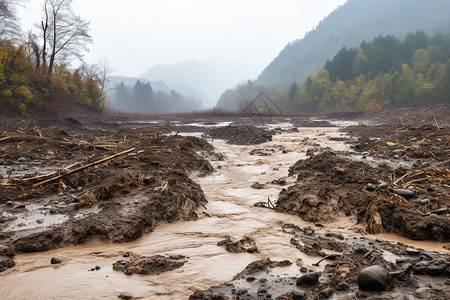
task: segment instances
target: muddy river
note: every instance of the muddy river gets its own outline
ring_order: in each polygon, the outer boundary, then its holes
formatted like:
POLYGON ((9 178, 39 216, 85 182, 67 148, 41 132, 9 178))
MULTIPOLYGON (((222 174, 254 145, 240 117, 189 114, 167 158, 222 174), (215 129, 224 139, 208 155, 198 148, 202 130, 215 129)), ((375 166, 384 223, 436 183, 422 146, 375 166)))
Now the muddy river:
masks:
MULTIPOLYGON (((209 141, 227 159, 211 162, 217 172, 202 178, 192 174, 192 178, 200 184, 209 202, 205 209, 198 211, 199 219, 195 221, 162 224, 152 233, 131 243, 115 244, 94 243, 87 245, 71 247, 39 253, 19 255, 15 257, 16 266, 0 274, 0 292, 2 299, 113 299, 123 292, 127 292, 139 299, 186 299, 197 289, 204 289, 229 280, 254 260, 268 258, 279 260, 287 259, 295 263, 283 270, 284 274, 298 275, 298 268, 295 262, 299 259, 310 269, 321 269, 312 265, 321 258, 304 255, 290 243, 291 235, 281 231, 280 222, 293 223, 301 227, 309 225, 296 216, 282 214, 270 209, 253 206, 258 202, 267 202, 268 197, 274 202, 283 187, 270 182, 275 179, 286 178, 288 184, 294 184, 295 178, 287 178, 288 168, 299 159, 306 158, 305 152, 311 147, 301 143, 306 137, 312 143, 338 150, 349 151, 348 145, 338 141, 330 141, 329 137, 339 137, 343 134, 336 128, 305 128, 293 133, 286 133, 274 136, 273 141, 257 146, 239 146, 226 144, 223 140, 209 141), (158 275, 127 275, 112 270, 112 264, 122 258, 124 251, 147 256, 159 254, 181 254, 186 256, 187 263, 181 268, 158 275), (247 236, 255 240, 259 252, 252 254, 247 253, 237 254, 228 252, 216 244, 228 236, 237 239, 247 236), (267 156, 249 155, 250 151, 258 147, 271 155, 267 156), (58 265, 49 265, 51 257, 59 257, 63 262, 58 265), (254 189, 250 186, 256 182, 263 184, 265 189, 254 189), (89 271, 98 265, 101 270, 89 271)), ((338 222, 324 225, 318 232, 337 232, 347 235, 356 235, 358 226, 352 218, 342 218, 338 222)), ((368 238, 379 238, 406 243, 427 250, 445 251, 439 243, 412 241, 392 235, 381 235, 368 238)))

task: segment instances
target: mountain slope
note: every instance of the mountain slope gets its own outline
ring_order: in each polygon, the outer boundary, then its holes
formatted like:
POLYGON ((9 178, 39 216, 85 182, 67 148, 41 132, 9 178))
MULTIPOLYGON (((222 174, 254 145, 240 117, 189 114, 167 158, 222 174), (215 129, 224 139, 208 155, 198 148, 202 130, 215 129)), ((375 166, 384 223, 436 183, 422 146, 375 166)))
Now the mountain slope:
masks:
POLYGON ((386 35, 391 34, 401 38, 407 33, 423 30, 427 33, 432 34, 439 30, 446 31, 450 26, 450 20, 448 16, 450 12, 450 0, 350 0, 345 4, 338 8, 327 17, 312 31, 306 34, 304 38, 288 44, 272 62, 265 68, 256 81, 256 84, 265 85, 288 83, 295 81, 302 83, 324 65, 327 59, 331 58, 343 47, 358 47, 363 40, 369 41, 379 35, 386 35))

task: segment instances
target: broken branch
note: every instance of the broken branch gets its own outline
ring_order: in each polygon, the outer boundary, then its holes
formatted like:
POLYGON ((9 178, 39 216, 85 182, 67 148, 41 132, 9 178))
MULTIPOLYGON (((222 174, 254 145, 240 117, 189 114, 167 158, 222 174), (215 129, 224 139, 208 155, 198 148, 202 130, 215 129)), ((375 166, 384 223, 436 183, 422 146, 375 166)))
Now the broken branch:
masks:
POLYGON ((39 183, 34 184, 33 187, 41 186, 42 185, 55 181, 68 175, 72 174, 90 167, 107 161, 117 157, 131 152, 135 150, 135 148, 132 148, 127 150, 110 156, 97 161, 93 162, 89 164, 70 171, 64 173, 59 175, 43 181, 39 183))
POLYGON ((12 137, 8 136, 6 137, 0 138, 0 142, 3 141, 7 140, 11 138, 12 137))

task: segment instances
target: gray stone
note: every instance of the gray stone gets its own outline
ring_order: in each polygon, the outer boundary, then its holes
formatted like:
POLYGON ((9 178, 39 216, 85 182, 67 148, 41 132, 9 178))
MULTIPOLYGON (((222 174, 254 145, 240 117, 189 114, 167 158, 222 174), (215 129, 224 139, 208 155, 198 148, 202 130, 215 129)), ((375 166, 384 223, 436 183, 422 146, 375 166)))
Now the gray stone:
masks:
POLYGON ((57 213, 58 209, 56 207, 52 206, 50 209, 50 214, 54 214, 57 213))
POLYGON ((374 265, 365 268, 360 271, 358 275, 358 285, 360 289, 370 291, 388 291, 393 289, 394 285, 392 277, 390 273, 383 267, 379 265, 374 265))
POLYGON ((74 211, 79 209, 79 205, 76 203, 71 203, 66 206, 66 211, 74 211))
POLYGON ((408 247, 406 248, 406 252, 408 255, 412 255, 416 256, 421 254, 423 252, 412 247, 408 247))
POLYGON ((331 297, 335 292, 336 291, 332 288, 327 288, 325 289, 320 292, 319 291, 318 298, 321 299, 327 299, 331 297))
POLYGON ((388 188, 388 184, 384 182, 382 183, 380 183, 377 188, 378 189, 387 189, 388 188))
POLYGON ((437 210, 436 210, 430 213, 434 214, 441 215, 450 213, 450 209, 448 208, 441 208, 437 210))
POLYGON ((387 142, 386 145, 390 147, 395 147, 398 145, 396 144, 391 142, 387 142))
POLYGON ((239 297, 240 296, 245 294, 249 291, 248 290, 244 288, 241 288, 237 290, 236 293, 239 297))
POLYGON ((61 260, 60 259, 56 257, 52 257, 51 260, 51 262, 49 263, 54 264, 60 264, 61 262, 61 260))
POLYGON ((415 193, 416 192, 411 190, 405 189, 393 189, 393 192, 396 193, 396 194, 408 199, 414 197, 415 193))
POLYGON ((303 275, 297 279, 297 285, 308 286, 315 286, 319 281, 319 273, 315 272, 313 272, 303 275))
POLYGON ((292 293, 293 299, 305 299, 307 298, 307 294, 306 292, 295 287, 292 293))
POLYGON ((366 190, 371 191, 375 191, 376 188, 372 183, 368 183, 366 186, 366 190))
POLYGON ((120 299, 126 300, 130 300, 134 298, 133 297, 131 294, 124 292, 123 292, 117 297, 120 299))
POLYGON ((257 182, 253 183, 255 184, 252 184, 251 188, 256 189, 262 189, 264 188, 263 185, 257 182))

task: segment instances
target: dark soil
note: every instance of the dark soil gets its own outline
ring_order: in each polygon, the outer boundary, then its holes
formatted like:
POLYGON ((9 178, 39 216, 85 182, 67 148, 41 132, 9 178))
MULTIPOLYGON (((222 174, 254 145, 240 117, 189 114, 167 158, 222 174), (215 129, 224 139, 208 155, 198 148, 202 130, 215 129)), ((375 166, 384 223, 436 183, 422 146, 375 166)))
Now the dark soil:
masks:
POLYGON ((255 242, 252 238, 248 237, 244 237, 238 241, 234 241, 231 237, 227 237, 227 238, 217 243, 218 246, 224 246, 227 252, 237 253, 244 252, 253 253, 258 252, 255 242))
POLYGON ((208 136, 214 139, 222 139, 226 140, 228 144, 242 145, 246 145, 259 144, 267 142, 272 140, 274 133, 263 128, 256 127, 252 126, 235 126, 229 125, 229 126, 210 129, 207 132, 208 136))
POLYGON ((310 222, 327 222, 335 220, 341 215, 356 215, 359 221, 367 225, 367 231, 373 233, 392 232, 413 239, 423 240, 427 239, 448 242, 450 238, 449 232, 450 224, 447 214, 439 209, 446 209, 449 204, 450 182, 450 171, 435 168, 419 169, 392 168, 384 163, 373 167, 362 161, 355 161, 345 156, 328 151, 297 162, 290 170, 290 176, 297 174, 297 183, 281 192, 276 207, 277 211, 295 214, 310 222), (415 195, 406 199, 395 192, 396 188, 409 188, 415 195), (381 182, 385 185, 380 188, 381 182))
POLYGON ((113 264, 113 270, 117 271, 121 271, 127 275, 137 274, 146 275, 158 275, 161 273, 171 271, 179 268, 183 266, 187 261, 180 261, 172 258, 159 255, 155 255, 148 257, 144 256, 140 257, 134 257, 130 260, 120 260, 113 264))
POLYGON ((0 253, 1 269, 13 266, 11 259, 14 253, 42 251, 65 246, 84 243, 94 240, 119 243, 133 240, 152 230, 161 222, 173 222, 181 219, 190 220, 198 218, 195 211, 207 202, 201 187, 188 177, 189 172, 211 173, 213 169, 207 160, 197 155, 196 151, 203 151, 206 158, 213 148, 205 140, 193 137, 161 136, 158 132, 143 129, 139 131, 101 123, 86 125, 74 120, 63 120, 59 123, 51 121, 36 121, 16 127, 10 125, 2 130, 2 137, 10 137, 0 142, 0 180, 2 191, 0 195, 0 209, 5 212, 0 221, 1 230, 0 239, 5 248, 0 253), (131 148, 136 149, 127 154, 39 186, 33 185, 68 171, 63 168, 74 164, 73 169, 131 148), (10 224, 18 218, 24 219, 23 226, 10 228, 10 224), (63 221, 53 221, 56 217, 63 221))

